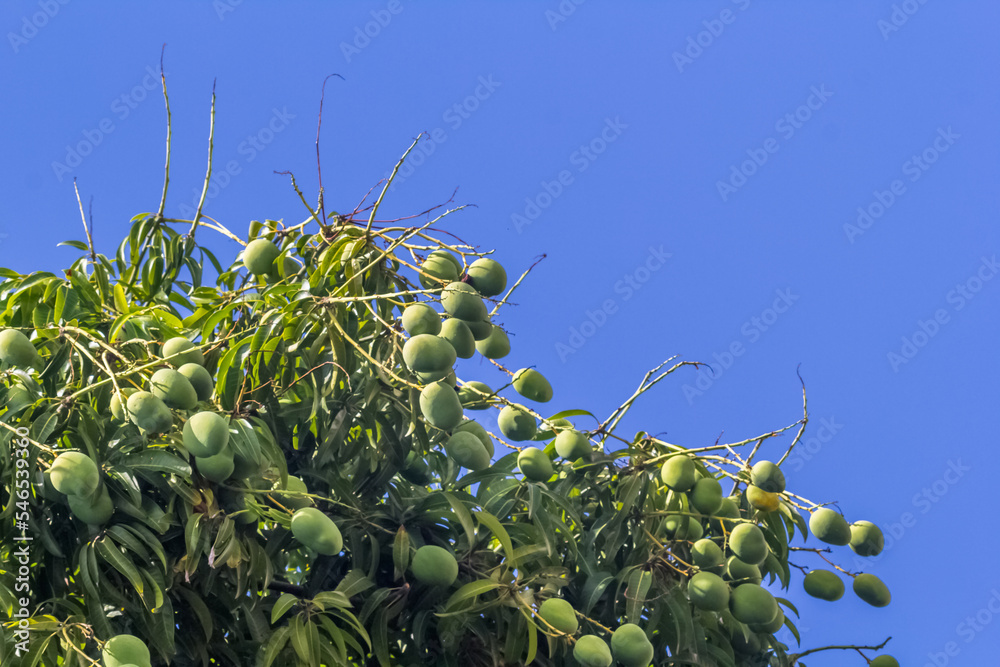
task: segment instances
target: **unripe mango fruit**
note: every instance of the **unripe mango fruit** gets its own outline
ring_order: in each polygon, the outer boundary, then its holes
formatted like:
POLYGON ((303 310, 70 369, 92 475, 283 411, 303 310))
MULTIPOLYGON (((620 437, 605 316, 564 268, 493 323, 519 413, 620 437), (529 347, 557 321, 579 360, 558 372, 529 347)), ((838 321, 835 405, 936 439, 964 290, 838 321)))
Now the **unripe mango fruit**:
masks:
POLYGON ((734 528, 729 536, 729 546, 733 553, 744 563, 759 565, 765 561, 769 552, 763 532, 757 525, 748 523, 741 523, 734 528))
POLYGON ((718 480, 712 477, 705 477, 698 480, 690 492, 689 497, 691 505, 695 510, 703 514, 712 514, 718 510, 722 503, 722 495, 723 491, 721 485, 718 480))
POLYGON ((845 591, 844 583, 838 575, 832 571, 820 569, 812 570, 805 576, 804 583, 804 588, 807 594, 815 598, 828 601, 835 601, 840 599, 843 595, 845 591))
POLYGON ((890 592, 884 583, 876 576, 868 573, 864 573, 856 576, 853 583, 853 589, 859 598, 871 605, 875 607, 885 607, 891 602, 891 596, 890 592))
POLYGON ((765 634, 772 634, 776 633, 784 626, 785 618, 783 611, 779 608, 778 612, 771 622, 763 624, 754 624, 750 625, 750 629, 755 632, 765 634))
POLYGON ((444 446, 447 455, 460 465, 474 471, 482 470, 489 467, 491 462, 490 457, 479 438, 473 433, 466 431, 455 433, 449 437, 444 446))
POLYGON ((404 361, 410 370, 423 373, 448 371, 454 364, 457 357, 454 347, 447 341, 437 336, 429 334, 419 334, 408 339, 403 347, 403 355, 404 361))
POLYGON ((490 258, 482 258, 473 262, 466 271, 472 285, 479 293, 486 297, 491 297, 501 294, 506 287, 507 281, 506 271, 500 263, 490 258))
MULTIPOLYGON (((312 502, 310 498, 304 496, 294 495, 290 495, 286 493, 277 493, 276 495, 281 504, 289 508, 297 510, 311 506, 312 502)), ((292 475, 288 475, 286 484, 284 491, 300 493, 308 493, 308 489, 305 483, 301 478, 292 475)), ((280 479, 274 485, 273 489, 279 489, 280 479)))
POLYGON ((838 512, 829 508, 820 508, 813 513, 809 521, 810 532, 818 539, 826 543, 839 546, 847 545, 851 540, 851 530, 843 516, 838 512))
POLYGON ((401 316, 401 323, 405 331, 412 336, 423 334, 434 335, 438 334, 442 326, 440 316, 433 308, 424 303, 415 303, 406 307, 401 316))
POLYGON ((161 399, 149 392, 137 391, 127 398, 126 409, 131 421, 141 429, 150 433, 161 433, 169 430, 173 422, 173 415, 161 399))
POLYGON ((453 387, 445 382, 439 381, 428 384, 421 390, 419 400, 421 412, 428 423, 442 430, 449 431, 461 423, 463 416, 463 410, 456 391, 453 387))
POLYGON ((728 608, 730 595, 729 587, 722 578, 712 572, 702 571, 692 576, 688 583, 688 595, 692 604, 701 610, 721 612, 728 608))
POLYGON ((189 340, 183 337, 175 337, 166 341, 163 345, 161 351, 161 355, 167 362, 176 367, 189 363, 193 363, 204 366, 204 357, 202 351, 189 340))
POLYGON ((472 381, 465 383, 458 391, 460 401, 466 409, 475 410, 483 410, 489 408, 489 401, 488 397, 494 393, 492 389, 484 383, 476 381, 472 381))
POLYGON ((33 364, 38 353, 26 335, 16 329, 7 329, 0 332, 0 361, 15 367, 28 367, 33 364))
POLYGON ((178 372, 187 379, 195 390, 198 402, 210 400, 214 392, 215 384, 211 374, 201 365, 194 363, 186 363, 178 368, 178 372))
POLYGON ((755 564, 746 563, 735 556, 731 556, 726 562, 725 571, 725 578, 731 582, 735 587, 744 584, 760 584, 762 580, 761 573, 759 567, 755 564))
POLYGON ((555 472, 550 460, 543 450, 533 447, 527 447, 519 453, 517 460, 519 469, 527 479, 538 482, 544 482, 549 480, 555 472))
POLYGON ((452 282, 444 288, 441 298, 441 303, 446 312, 453 317, 464 320, 475 321, 485 320, 488 314, 486 306, 478 292, 471 285, 461 282, 452 282))
POLYGON ((215 413, 206 411, 194 414, 186 423, 183 429, 183 442, 185 447, 192 455, 203 458, 216 455, 225 449, 229 441, 229 426, 225 418, 215 413))
POLYGON ((216 483, 220 483, 232 476, 235 468, 234 457, 231 448, 227 446, 217 454, 207 457, 195 457, 195 461, 197 469, 205 478, 216 483))
POLYGON ((859 521, 854 523, 850 526, 851 532, 850 548, 859 555, 865 557, 870 557, 879 555, 882 551, 884 547, 884 537, 881 530, 873 523, 866 521, 859 521))
POLYGON ((672 539, 684 541, 696 541, 701 539, 704 533, 702 525, 696 518, 682 515, 672 515, 666 517, 662 524, 662 529, 667 536, 672 539))
MULTIPOLYGON (((505 357, 510 351, 510 342, 506 333, 499 327, 492 326, 489 335, 484 339, 477 339, 476 348, 484 357, 491 359, 499 359, 505 357)), ((475 337, 475 331, 473 333, 475 337)))
POLYGON ((553 391, 551 386, 547 379, 540 373, 533 369, 525 368, 520 370, 514 375, 512 383, 514 389, 522 396, 530 400, 544 403, 550 401, 553 395, 553 391))
POLYGON ((602 639, 594 635, 584 635, 579 638, 574 646, 573 653, 574 658, 584 667, 610 667, 613 662, 612 655, 607 643, 602 639))
POLYGON ((150 392, 155 396, 161 399, 167 407, 184 410, 189 410, 194 408, 198 401, 197 392, 185 376, 175 370, 165 368, 155 372, 150 381, 150 392))
POLYGON ((726 561, 723 550, 712 540, 706 538, 695 541, 691 548, 691 556, 693 564, 697 567, 702 570, 715 572, 717 574, 722 573, 726 561))
POLYGON ((899 667, 899 662, 893 657, 889 655, 881 655, 872 660, 869 667, 899 667))
POLYGON ((114 507, 106 487, 101 486, 100 490, 90 496, 68 496, 68 502, 71 512, 79 519, 89 525, 98 526, 106 524, 114 513, 114 507))
POLYGON ((669 458, 662 464, 660 473, 661 479, 665 485, 673 491, 684 492, 690 490, 695 484, 697 477, 696 469, 692 460, 687 455, 676 455, 669 458))
POLYGON ((741 516, 739 508, 735 502, 730 498, 723 498, 722 503, 717 511, 713 513, 713 517, 710 521, 710 526, 714 533, 720 533, 731 531, 737 522, 732 519, 738 520, 741 516))
POLYGON ((652 661, 654 653, 653 646, 642 629, 638 625, 627 623, 620 626, 612 633, 611 648, 615 660, 625 667, 647 667, 652 661))
POLYGON ((294 514, 291 521, 291 530, 295 538, 304 545, 317 552, 324 555, 337 555, 343 548, 343 540, 340 530, 331 518, 316 508, 307 507, 297 510, 294 514))
POLYGON ((570 603, 563 599, 559 598, 549 598, 542 602, 538 610, 538 616, 558 631, 567 634, 574 634, 579 627, 579 623, 575 611, 570 603))
POLYGON ((105 645, 102 653, 102 657, 105 667, 128 667, 132 665, 139 667, 150 667, 151 661, 149 650, 139 638, 132 635, 124 634, 110 638, 105 645))
POLYGON ((486 340, 491 334, 494 328, 491 322, 488 320, 473 321, 469 320, 462 320, 469 329, 473 336, 474 340, 478 342, 486 340))
POLYGON ((97 490, 100 482, 100 473, 97 465, 90 457, 81 452, 63 452, 57 456, 49 470, 49 477, 54 488, 61 493, 72 496, 89 496, 97 490))
POLYGON ((765 491, 771 493, 781 493, 785 491, 786 485, 786 481, 783 473, 777 465, 770 461, 760 461, 754 465, 751 471, 751 483, 765 491))
POLYGON ((511 441, 521 441, 530 440, 534 435, 537 429, 537 421, 533 415, 518 406, 507 405, 500 412, 498 416, 498 426, 503 435, 511 441))
POLYGON ((243 264, 250 273, 254 275, 263 275, 267 274, 272 270, 275 260, 280 253, 280 249, 267 239, 255 239, 248 244, 243 252, 243 264))
POLYGON ((747 501, 752 508, 765 512, 771 512, 777 510, 780 504, 779 500, 780 496, 776 493, 766 491, 752 484, 747 487, 746 494, 747 501))
POLYGON ((421 266, 421 274, 418 280, 425 289, 440 287, 442 282, 450 283, 457 280, 461 271, 461 263, 450 252, 443 250, 436 250, 431 252, 421 266))
POLYGON ((470 329, 464 321, 456 318, 449 318, 441 324, 439 336, 450 343, 455 350, 457 357, 465 359, 471 358, 474 354, 476 350, 476 342, 470 329))
POLYGON ((426 461, 416 451, 412 451, 407 455, 403 468, 400 472, 404 478, 414 484, 425 486, 433 480, 429 466, 426 461))
POLYGON ((494 445, 491 437, 482 425, 473 420, 465 420, 453 430, 454 433, 463 432, 468 432, 476 436, 481 442, 490 457, 494 455, 494 445))
POLYGON ((560 431, 555 438, 554 447, 558 455, 563 458, 572 461, 582 458, 589 458, 593 450, 589 439, 583 433, 571 428, 560 431))
POLYGON ((737 620, 743 623, 760 625, 770 623, 780 611, 776 601, 770 592, 756 584, 745 584, 734 589, 731 594, 729 604, 730 611, 737 620))
POLYGON ((433 586, 451 586, 457 578, 459 570, 457 562, 452 553, 446 549, 433 545, 426 545, 417 549, 412 558, 410 567, 413 574, 422 583, 433 586))

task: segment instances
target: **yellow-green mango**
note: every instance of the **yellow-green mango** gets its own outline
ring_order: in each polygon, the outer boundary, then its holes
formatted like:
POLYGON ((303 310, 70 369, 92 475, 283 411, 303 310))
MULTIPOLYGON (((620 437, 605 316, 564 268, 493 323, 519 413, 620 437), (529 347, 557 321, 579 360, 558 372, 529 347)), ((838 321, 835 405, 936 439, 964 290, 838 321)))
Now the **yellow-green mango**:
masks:
POLYGON ((527 447, 519 453, 517 459, 519 468, 521 472, 527 479, 538 482, 544 482, 549 480, 555 472, 550 460, 543 450, 535 447, 527 447))
POLYGON ((194 409, 198 401, 197 392, 185 376, 173 369, 160 369, 154 373, 150 381, 150 392, 155 396, 161 399, 167 407, 184 410, 194 409))
POLYGON ((461 271, 461 264, 450 252, 442 250, 436 250, 431 252, 421 266, 421 273, 419 280, 424 289, 433 289, 441 286, 441 283, 449 283, 457 280, 461 271))
POLYGON ((474 433, 465 431, 456 432, 448 438, 444 445, 447 455, 460 465, 474 471, 482 470, 489 467, 491 462, 490 456, 480 440, 474 433))
POLYGON ((183 428, 183 442, 186 449, 194 456, 204 458, 216 455, 225 449, 229 441, 229 426, 225 418, 218 414, 206 411, 193 414, 183 428))
POLYGON ((459 400, 466 409, 475 410, 483 410, 488 408, 490 404, 488 397, 492 395, 493 391, 489 386, 484 383, 476 381, 471 381, 464 384, 459 390, 459 400))
POLYGON ((820 508, 813 513, 809 521, 810 532, 818 539, 826 543, 838 546, 848 545, 851 540, 851 529, 842 515, 838 512, 829 508, 820 508))
POLYGON ((725 566, 726 559, 723 551, 713 540, 706 538, 695 541, 691 548, 691 556, 693 564, 701 570, 714 572, 718 574, 722 572, 725 566))
POLYGON ((873 523, 866 521, 859 521, 854 523, 850 526, 851 532, 850 548, 859 555, 865 557, 870 557, 879 555, 882 551, 884 547, 884 537, 882 531, 873 523))
POLYGON ((525 368, 518 371, 514 376, 512 382, 513 388, 522 396, 530 400, 543 403, 551 400, 553 393, 552 387, 546 378, 535 369, 525 368))
POLYGON ((81 452, 63 452, 57 456, 49 470, 49 477, 54 488, 61 493, 72 496, 89 496, 97 490, 100 482, 100 474, 97 464, 88 456, 81 452))
POLYGON ((724 575, 726 579, 730 581, 733 586, 739 586, 743 584, 760 584, 762 580, 762 576, 759 567, 755 564, 747 563, 732 555, 727 561, 724 575))
POLYGON ((0 361, 15 367, 28 367, 33 364, 38 353, 26 335, 16 329, 7 329, 0 332, 0 361))
POLYGON ((560 632, 571 635, 575 633, 579 627, 579 622, 574 609, 570 603, 563 599, 559 598, 549 598, 542 602, 538 610, 538 615, 547 623, 560 632))
POLYGON ((781 493, 785 491, 786 485, 786 481, 783 473, 779 467, 774 463, 770 461, 760 461, 753 466, 751 470, 751 483, 765 491, 771 493, 781 493))
POLYGON ((473 420, 466 420, 454 429, 454 433, 463 432, 468 432, 473 434, 480 440, 490 457, 494 456, 494 445, 491 437, 482 425, 473 420))
POLYGON ((124 634, 113 637, 106 642, 102 653, 102 657, 105 667, 128 667, 132 665, 139 667, 150 667, 151 661, 150 653, 147 647, 139 638, 132 635, 124 634))
POLYGON ((473 262, 469 267, 466 272, 473 287, 481 294, 486 297, 492 297, 500 294, 505 290, 507 282, 507 275, 505 270, 499 262, 489 258, 482 258, 473 262))
POLYGON ((723 490, 718 480, 712 477, 705 477, 698 480, 690 491, 689 496, 691 506, 697 511, 703 514, 713 514, 721 507, 723 490))
POLYGON ((530 440, 534 435, 537 429, 537 421, 534 416, 519 406, 507 405, 501 411, 498 416, 498 425, 501 432, 508 439, 514 441, 521 441, 530 440))
POLYGON ((743 562, 756 565, 763 564, 769 552, 763 532, 757 525, 748 523, 741 523, 734 528, 729 536, 729 546, 733 553, 743 562))
POLYGON ((723 579, 714 573, 703 571, 692 576, 688 583, 688 595, 692 604, 702 610, 718 612, 725 611, 728 607, 730 595, 729 587, 723 579))
POLYGON ((749 505, 755 509, 765 512, 771 512, 777 510, 780 504, 779 500, 780 496, 776 493, 772 492, 768 492, 752 484, 746 488, 746 498, 749 505))
POLYGON ((844 583, 838 575, 832 571, 819 569, 809 571, 804 578, 804 588, 807 594, 815 598, 828 601, 835 601, 840 599, 844 595, 845 589, 844 583))
POLYGON ((445 382, 438 381, 427 385, 420 391, 419 404, 422 415, 432 425, 442 430, 449 431, 461 423, 463 416, 463 411, 456 389, 445 382))
POLYGON ((484 357, 491 359, 500 359, 506 356, 510 351, 510 342, 506 333, 501 328, 493 326, 490 331, 489 335, 484 339, 477 339, 476 348, 484 357))
POLYGON ((584 667, 610 667, 613 662, 611 651, 607 643, 602 639, 594 635, 583 635, 576 642, 574 646, 573 653, 574 658, 584 667))
POLYGON ((570 428, 561 431, 556 435, 554 447, 558 455, 563 458, 572 461, 582 458, 590 458, 593 450, 589 438, 582 433, 574 429, 570 428))
POLYGON ((446 312, 453 317, 471 321, 481 321, 487 318, 488 313, 485 303, 477 291, 471 285, 461 282, 452 282, 444 288, 441 297, 441 303, 446 312))
POLYGON ((79 519, 89 525, 100 526, 108 522, 113 514, 114 507, 106 487, 102 485, 99 490, 91 496, 79 496, 71 495, 67 497, 70 510, 79 519))
POLYGON ((892 655, 884 654, 877 657, 871 661, 869 667, 900 667, 898 662, 892 655))
POLYGON ((423 334, 436 335, 441 331, 442 325, 440 315, 431 307, 424 303, 415 303, 406 307, 401 316, 401 323, 405 331, 412 336, 423 334))
POLYGON ((729 603, 730 611, 737 620, 748 625, 760 625, 770 623, 780 611, 777 602, 769 591, 756 584, 744 584, 732 590, 729 603))
POLYGON ((666 486, 674 491, 685 492, 694 487, 697 479, 697 471, 693 462, 687 455, 676 455, 669 458, 662 464, 660 473, 661 479, 666 486))
POLYGON ((611 649, 615 659, 625 667, 648 667, 652 661, 654 653, 653 646, 642 629, 638 625, 627 623, 620 626, 612 633, 611 644, 611 649))
POLYGON ((217 454, 209 457, 195 457, 195 461, 197 469, 203 476, 213 482, 220 483, 232 476, 235 466, 233 454, 231 448, 227 446, 217 454))
POLYGON ((890 592, 884 583, 876 576, 868 573, 864 573, 856 576, 853 583, 853 589, 856 595, 864 601, 875 607, 885 607, 891 602, 891 596, 890 592))
POLYGON ((411 560, 411 570, 416 579, 427 585, 448 587, 452 585, 457 578, 459 569, 456 559, 450 551, 441 547, 433 545, 426 545, 417 549, 411 560))
POLYGON ((316 508, 307 507, 296 511, 291 519, 291 529, 295 538, 304 545, 321 554, 328 555, 337 555, 343 548, 343 540, 340 530, 331 518, 316 508))
POLYGON ((215 383, 210 373, 201 365, 194 363, 187 363, 182 365, 178 368, 178 372, 187 379, 195 390, 198 401, 205 401, 210 400, 214 392, 215 387, 215 383))
POLYGON ((403 346, 403 355, 404 361, 410 370, 423 373, 434 372, 447 372, 454 364, 457 357, 454 347, 447 341, 437 336, 429 334, 419 334, 409 338, 403 346))
POLYGON ((162 346, 161 355, 167 362, 176 367, 189 363, 193 363, 204 366, 205 361, 202 351, 189 340, 183 337, 175 337, 166 341, 162 346))
POLYGON ((476 342, 470 329, 464 321, 456 318, 449 318, 441 324, 439 336, 449 342, 454 347, 457 357, 465 359, 471 358, 474 354, 476 350, 476 342))
POLYGON ((243 252, 243 264, 250 273, 254 275, 264 275, 269 273, 272 269, 275 261, 280 253, 280 249, 267 239, 255 239, 248 244, 243 252))
MULTIPOLYGON (((494 328, 492 324, 489 320, 472 321, 468 320, 462 320, 469 329, 472 334, 475 341, 484 341, 489 338, 494 328)), ((508 342, 508 349, 509 347, 509 340, 508 342)))

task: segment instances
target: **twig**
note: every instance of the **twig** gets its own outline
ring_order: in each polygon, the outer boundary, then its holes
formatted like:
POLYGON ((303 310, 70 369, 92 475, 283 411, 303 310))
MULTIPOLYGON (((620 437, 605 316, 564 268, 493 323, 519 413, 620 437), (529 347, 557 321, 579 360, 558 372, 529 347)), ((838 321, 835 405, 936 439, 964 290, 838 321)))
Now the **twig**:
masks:
POLYGON ((320 160, 320 136, 323 108, 323 104, 325 96, 325 86, 328 79, 334 76, 344 79, 341 75, 334 73, 325 78, 322 85, 320 105, 318 118, 316 142, 316 152, 319 190, 318 207, 324 221, 326 220, 324 197, 324 189, 322 179, 320 160))
MULTIPOLYGON (((79 191, 77 185, 77 180, 74 176, 73 183, 84 227, 88 242, 88 246, 90 250, 90 258, 92 261, 96 261, 96 254, 92 237, 92 233, 85 216, 79 191)), ((92 223, 92 216, 91 218, 91 225, 92 223)))
POLYGON ((160 204, 156 218, 158 221, 163 219, 166 203, 169 180, 171 137, 171 115, 163 65, 163 61, 166 44, 164 42, 161 52, 160 66, 161 82, 165 103, 167 115, 167 130, 166 151, 165 174, 163 190, 160 204))
POLYGON ((214 136, 215 109, 216 97, 216 82, 213 80, 212 98, 210 116, 210 129, 208 159, 208 165, 203 189, 193 221, 188 235, 193 239, 199 222, 200 222, 202 209, 205 202, 212 172, 213 160, 214 136))
POLYGON ((408 155, 416 146, 424 133, 420 133, 396 164, 390 176, 387 180, 377 200, 373 206, 371 212, 365 231, 365 235, 369 235, 378 209, 385 195, 392 183, 400 167, 403 163, 408 155))

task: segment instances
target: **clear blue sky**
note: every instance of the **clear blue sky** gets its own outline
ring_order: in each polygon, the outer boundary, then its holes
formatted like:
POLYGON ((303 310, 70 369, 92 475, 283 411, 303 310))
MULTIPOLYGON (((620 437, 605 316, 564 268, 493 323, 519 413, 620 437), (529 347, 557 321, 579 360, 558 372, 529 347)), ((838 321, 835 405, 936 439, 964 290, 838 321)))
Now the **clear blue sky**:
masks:
MULTIPOLYGON (((458 187, 457 202, 477 205, 451 218, 449 229, 490 249, 516 274, 546 255, 501 321, 516 334, 510 366, 535 365, 557 386, 553 409, 586 408, 603 415, 629 395, 645 371, 670 355, 713 363, 715 377, 685 368, 638 404, 626 430, 645 429, 691 447, 742 439, 795 421, 802 410, 796 366, 808 384, 814 441, 786 470, 791 490, 818 501, 840 500, 848 517, 896 527, 883 557, 863 565, 891 585, 893 605, 874 610, 849 594, 836 605, 809 600, 795 583, 805 646, 880 641, 888 634, 902 664, 995 665, 1000 631, 1000 578, 993 567, 998 545, 994 516, 997 432, 998 222, 1000 7, 995 3, 934 1, 606 3, 540 2, 122 2, 6 1, 0 9, 0 88, 3 92, 0 165, 0 264, 23 271, 60 268, 77 254, 55 242, 83 237, 71 180, 93 204, 97 246, 110 255, 134 214, 156 209, 162 186, 164 111, 153 72, 165 42, 175 139, 168 213, 180 217, 192 205, 204 175, 210 91, 217 78, 216 169, 229 163, 232 174, 207 204, 205 212, 244 234, 250 219, 302 220, 304 211, 280 170, 293 170, 305 191, 316 192, 314 141, 320 84, 331 73, 323 134, 324 179, 331 208, 348 211, 389 169, 419 131, 431 132, 420 165, 399 182, 384 206, 387 216, 408 215, 442 202, 458 187)), ((834 654, 807 661, 815 667, 861 663, 834 654)), ((237 245, 218 240, 215 247, 232 258, 237 245)), ((489 381, 491 369, 465 368, 489 381)), ((844 564, 860 569, 845 549, 844 564)))

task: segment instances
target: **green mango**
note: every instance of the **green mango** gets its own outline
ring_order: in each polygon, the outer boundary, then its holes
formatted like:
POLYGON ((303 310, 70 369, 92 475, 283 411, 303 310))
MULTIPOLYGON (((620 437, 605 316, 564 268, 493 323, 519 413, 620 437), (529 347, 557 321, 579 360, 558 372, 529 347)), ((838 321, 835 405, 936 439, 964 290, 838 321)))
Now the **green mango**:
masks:
POLYGON ((151 658, 149 650, 139 638, 132 635, 122 634, 111 638, 106 643, 102 652, 102 657, 105 667, 128 667, 132 665, 139 667, 151 667, 151 658))
POLYGON ((551 386, 547 379, 540 373, 534 369, 524 368, 515 373, 512 383, 514 389, 522 396, 530 400, 538 402, 548 402, 553 397, 553 391, 551 386))
POLYGON ((586 435, 572 428, 560 431, 556 436, 554 444, 554 448, 559 456, 567 460, 574 461, 583 458, 588 459, 591 457, 593 449, 589 439, 586 435))
POLYGON ((178 372, 187 379, 195 390, 198 401, 206 401, 211 399, 214 393, 215 383, 210 373, 201 365, 194 363, 188 363, 178 367, 178 372))
POLYGON ((205 362, 203 352, 189 340, 183 337, 175 337, 166 341, 163 345, 161 351, 161 355, 167 362, 176 367, 189 363, 193 363, 204 366, 205 362))
POLYGON ((688 583, 688 595, 692 604, 699 609, 707 611, 722 612, 728 608, 730 596, 729 587, 723 579, 714 573, 703 571, 692 576, 688 583))
POLYGON ((606 642, 602 639, 594 635, 582 635, 576 642, 574 646, 573 653, 574 658, 584 667, 610 667, 613 662, 611 651, 606 642))
POLYGON ((275 261, 280 253, 280 249, 267 239, 255 239, 248 244, 244 250, 242 255, 243 263, 246 268, 251 274, 259 276, 268 274, 272 270, 275 261))
POLYGON ((673 491, 686 492, 693 488, 697 479, 697 470, 692 460, 687 456, 682 454, 673 456, 665 460, 661 467, 660 473, 661 479, 665 485, 673 491))
POLYGON ((844 583, 836 573, 830 570, 816 569, 809 572, 804 579, 804 588, 807 594, 815 598, 828 601, 835 601, 840 599, 844 595, 845 589, 844 583))
POLYGON ((151 433, 161 433, 169 430, 173 422, 173 415, 163 401, 152 393, 143 391, 137 391, 127 398, 126 409, 131 421, 144 431, 151 433))
POLYGON ((150 392, 155 396, 161 399, 167 407, 184 410, 191 410, 197 405, 198 399, 197 392, 188 379, 178 371, 171 369, 160 369, 153 374, 150 383, 150 392))
POLYGON ((430 335, 436 335, 441 331, 442 325, 440 315, 431 307, 424 303, 415 303, 406 307, 401 316, 401 323, 405 331, 412 336, 423 334, 430 335))
POLYGON ((538 482, 544 482, 549 480, 554 475, 555 471, 550 460, 543 450, 533 447, 527 447, 519 453, 517 459, 519 468, 522 473, 527 479, 538 482))
POLYGON ((466 271, 472 285, 479 293, 486 297, 498 296, 506 289, 507 281, 506 271, 500 263, 490 258, 482 258, 473 262, 466 271))
POLYGON ((476 381, 471 381, 464 384, 459 390, 459 400, 466 409, 475 410, 483 410, 488 408, 490 404, 488 397, 494 394, 492 389, 484 383, 476 381))
POLYGON ((851 533, 850 548, 859 555, 865 557, 870 557, 879 555, 882 551, 884 547, 884 537, 882 531, 873 523, 866 521, 860 521, 853 523, 850 527, 851 533))
POLYGON ((191 416, 184 426, 182 435, 185 448, 194 456, 204 458, 216 455, 225 449, 229 441, 229 425, 226 419, 218 414, 206 411, 197 413, 191 416))
POLYGON ((437 336, 429 334, 420 334, 410 337, 403 345, 403 360, 411 371, 424 373, 433 372, 446 372, 451 369, 457 358, 454 347, 446 340, 437 336))
POLYGON ((769 552, 763 532, 757 525, 748 523, 741 523, 734 528, 729 536, 729 546, 733 553, 743 562, 756 565, 762 564, 766 559, 769 552))
POLYGON ((722 572, 725 566, 726 559, 723 551, 712 539, 705 538, 694 542, 691 548, 691 556, 693 564, 701 570, 710 571, 714 572, 718 574, 722 572))
POLYGON ((492 324, 489 320, 472 321, 462 320, 469 329, 472 334, 475 341, 483 341, 489 338, 494 328, 492 324))
POLYGON ((227 446, 217 454, 207 457, 195 457, 195 461, 198 472, 202 474, 205 478, 216 483, 220 483, 232 476, 235 468, 234 458, 233 453, 231 448, 227 446))
POLYGON ((457 578, 459 570, 457 562, 453 554, 449 551, 441 547, 433 545, 425 545, 416 550, 411 560, 410 567, 413 574, 416 579, 427 585, 450 587, 457 578))
POLYGON ((471 358, 474 354, 476 350, 476 343, 471 331, 464 321, 454 318, 449 318, 441 324, 439 336, 449 342, 455 350, 457 357, 465 359, 471 358))
POLYGON ((770 592, 756 584, 744 584, 732 590, 729 602, 730 611, 737 620, 748 625, 770 624, 779 612, 778 604, 770 592))
POLYGON ((34 363, 37 356, 37 351, 27 336, 20 331, 13 329, 5 329, 0 334, 0 361, 15 367, 25 368, 29 367, 34 363))
POLYGON ((549 598, 542 602, 538 610, 539 617, 554 628, 560 632, 571 635, 575 633, 579 627, 579 623, 574 609, 570 603, 563 599, 559 598, 549 598))
POLYGON ((100 472, 96 463, 83 452, 62 452, 58 455, 49 469, 49 477, 54 488, 61 493, 72 496, 86 497, 92 495, 97 489, 100 483, 100 472))
POLYGON ((852 535, 851 529, 842 515, 838 512, 829 508, 820 508, 813 513, 809 521, 810 532, 819 540, 832 545, 843 546, 850 543, 852 535))
POLYGON ((507 405, 501 411, 498 417, 498 425, 501 432, 508 439, 514 441, 521 441, 530 440, 534 435, 537 429, 537 421, 534 416, 519 406, 507 405))
POLYGON ((722 504, 722 495, 723 491, 721 485, 717 479, 710 477, 705 477, 698 480, 697 481, 689 494, 690 504, 697 511, 703 514, 710 515, 718 511, 722 504))
POLYGON ((455 428, 453 432, 468 432, 474 434, 480 441, 490 457, 494 456, 494 446, 492 438, 481 424, 473 420, 465 420, 460 425, 455 428))
POLYGON ((463 416, 463 410, 456 391, 453 387, 444 382, 438 381, 427 385, 420 391, 419 404, 422 414, 428 423, 442 430, 449 431, 461 423, 463 416))
POLYGON ((648 667, 653 660, 654 648, 643 630, 638 625, 627 623, 620 626, 612 633, 611 648, 615 660, 625 667, 648 667))
POLYGON ((442 283, 448 283, 458 280, 462 267, 460 262, 450 252, 443 250, 436 250, 431 252, 421 266, 421 274, 418 279, 425 289, 439 288, 442 283))
POLYGON ((491 462, 490 456, 480 440, 473 432, 455 432, 445 443, 445 450, 448 456, 462 466, 474 471, 482 470, 489 467, 491 462))
POLYGON ((506 333, 500 327, 492 327, 491 331, 485 339, 477 340, 476 348, 484 357, 495 360, 505 357, 510 351, 510 342, 506 333))
POLYGON ((770 461, 760 461, 753 466, 751 470, 751 483, 765 491, 772 493, 781 493, 785 491, 786 485, 786 481, 783 473, 777 465, 770 461))
POLYGON ((67 497, 70 510, 78 519, 89 525, 98 526, 106 524, 114 513, 114 506, 106 487, 102 486, 95 494, 88 496, 71 495, 67 497))
POLYGON ((856 595, 867 603, 875 607, 886 607, 891 601, 891 595, 889 590, 883 582, 876 576, 868 573, 864 573, 856 576, 853 583, 853 589, 856 595))
POLYGON ((307 507, 297 510, 294 514, 291 521, 291 530, 293 535, 299 542, 320 554, 327 555, 337 555, 343 550, 343 540, 341 532, 331 518, 316 508, 307 507))
POLYGON ((441 303, 446 312, 453 317, 471 321, 482 321, 486 319, 488 314, 486 306, 478 292, 471 285, 461 282, 452 282, 444 288, 441 298, 441 303))
POLYGON ((730 582, 732 586, 738 586, 746 584, 760 584, 762 580, 762 576, 759 568, 756 564, 746 563, 735 556, 731 556, 726 563, 724 577, 730 582))

